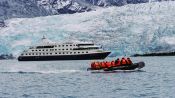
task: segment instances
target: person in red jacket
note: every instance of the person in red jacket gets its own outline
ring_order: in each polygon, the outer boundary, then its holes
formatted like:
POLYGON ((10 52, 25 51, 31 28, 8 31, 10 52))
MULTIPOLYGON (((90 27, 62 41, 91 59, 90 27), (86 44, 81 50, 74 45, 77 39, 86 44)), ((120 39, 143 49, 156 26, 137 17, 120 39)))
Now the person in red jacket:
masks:
POLYGON ((127 63, 130 65, 133 64, 130 58, 128 57, 127 59, 127 63))
POLYGON ((91 64, 91 68, 94 69, 95 69, 95 62, 92 62, 91 64))
POLYGON ((101 66, 102 68, 106 68, 105 62, 101 62, 101 66))
POLYGON ((109 62, 105 62, 107 68, 110 68, 111 67, 111 63, 109 62))
POLYGON ((115 66, 120 66, 120 59, 118 57, 116 61, 115 59, 115 66))
POLYGON ((115 67, 115 62, 113 61, 111 61, 111 67, 115 67))
POLYGON ((121 65, 127 65, 127 60, 123 57, 121 60, 121 65))
POLYGON ((100 69, 100 65, 99 62, 95 62, 94 66, 96 70, 97 69, 100 69))

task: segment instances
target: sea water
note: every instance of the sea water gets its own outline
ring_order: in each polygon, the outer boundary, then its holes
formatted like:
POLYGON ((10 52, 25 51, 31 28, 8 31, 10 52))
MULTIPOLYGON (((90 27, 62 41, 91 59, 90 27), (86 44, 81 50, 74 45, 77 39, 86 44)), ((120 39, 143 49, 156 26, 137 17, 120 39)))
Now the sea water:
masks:
MULTIPOLYGON (((19 62, 16 60, 0 60, 0 97, 5 98, 175 98, 175 56, 170 56, 168 57, 132 57, 133 62, 144 61, 146 65, 143 69, 139 70, 129 71, 105 72, 95 72, 87 71, 91 61, 86 60, 84 61, 41 61, 23 62, 19 62)), ((112 60, 116 58, 109 58, 105 60, 112 60)))

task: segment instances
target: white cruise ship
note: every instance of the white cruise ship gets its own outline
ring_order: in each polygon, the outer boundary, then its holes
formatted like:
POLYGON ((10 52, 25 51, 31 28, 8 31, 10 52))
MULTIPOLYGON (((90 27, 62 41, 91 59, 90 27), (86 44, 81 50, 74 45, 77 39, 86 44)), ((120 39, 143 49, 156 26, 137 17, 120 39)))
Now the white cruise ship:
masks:
POLYGON ((110 51, 105 51, 100 48, 102 47, 94 44, 95 43, 89 42, 72 42, 58 43, 54 43, 48 40, 47 38, 43 37, 42 39, 42 43, 38 45, 30 47, 28 50, 24 50, 18 58, 19 61, 39 61, 56 60, 86 60, 101 59, 105 59, 110 53, 110 51))

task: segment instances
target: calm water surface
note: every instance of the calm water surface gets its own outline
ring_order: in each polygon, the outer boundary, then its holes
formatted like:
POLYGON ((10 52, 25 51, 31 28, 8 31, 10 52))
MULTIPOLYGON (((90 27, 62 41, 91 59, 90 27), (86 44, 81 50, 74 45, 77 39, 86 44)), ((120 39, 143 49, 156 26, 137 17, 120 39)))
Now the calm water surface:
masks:
MULTIPOLYGON (((49 61, 37 62, 19 62, 16 60, 4 60, 0 61, 0 97, 5 98, 175 98, 175 57, 171 56, 172 57, 140 57, 132 58, 133 62, 145 61, 146 67, 141 70, 137 71, 128 71, 122 72, 122 71, 107 73, 99 72, 93 73, 86 70, 89 65, 91 61, 55 61, 47 62, 49 61)), ((107 59, 113 59, 112 57, 107 59)))

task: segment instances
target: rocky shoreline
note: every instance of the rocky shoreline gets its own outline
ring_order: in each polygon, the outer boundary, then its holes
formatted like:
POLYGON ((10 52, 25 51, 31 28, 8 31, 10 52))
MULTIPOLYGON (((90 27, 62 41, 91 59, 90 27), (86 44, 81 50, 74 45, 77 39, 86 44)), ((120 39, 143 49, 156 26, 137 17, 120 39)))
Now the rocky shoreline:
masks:
POLYGON ((0 56, 0 60, 11 59, 15 59, 15 57, 11 54, 1 54, 0 56))
POLYGON ((136 54, 132 55, 133 57, 146 56, 175 56, 175 51, 173 52, 164 52, 154 53, 150 53, 140 54, 136 54))

